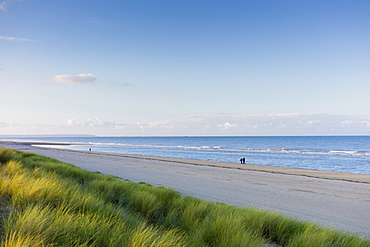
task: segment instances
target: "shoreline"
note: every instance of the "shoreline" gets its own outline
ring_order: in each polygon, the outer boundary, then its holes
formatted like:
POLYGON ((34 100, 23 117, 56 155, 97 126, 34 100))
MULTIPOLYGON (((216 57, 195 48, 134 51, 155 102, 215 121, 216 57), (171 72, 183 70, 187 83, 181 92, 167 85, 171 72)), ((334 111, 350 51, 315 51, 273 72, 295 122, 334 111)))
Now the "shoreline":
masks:
POLYGON ((36 148, 67 151, 90 154, 114 156, 131 158, 151 160, 170 162, 193 165, 215 167, 253 171, 289 175, 300 176, 323 179, 335 180, 360 183, 370 183, 370 175, 366 174, 349 173, 329 171, 292 168, 269 166, 245 164, 233 163, 216 161, 212 161, 188 159, 173 158, 153 156, 126 154, 102 152, 74 150, 58 148, 42 147, 42 145, 74 145, 75 143, 30 142, 1 141, 0 139, 0 146, 4 145, 13 148, 10 146, 30 146, 36 148))
POLYGON ((185 164, 199 166, 204 166, 224 168, 231 169, 246 170, 260 172, 282 174, 287 175, 300 176, 323 179, 335 180, 351 182, 362 183, 370 183, 370 175, 364 174, 360 174, 340 172, 327 171, 315 170, 292 168, 269 166, 256 165, 246 164, 232 163, 216 161, 195 160, 191 159, 186 159, 152 156, 140 155, 124 154, 104 152, 84 151, 78 150, 74 150, 55 148, 47 148, 41 147, 39 148, 67 151, 90 154, 102 155, 123 157, 139 159, 151 160, 169 162, 185 164))

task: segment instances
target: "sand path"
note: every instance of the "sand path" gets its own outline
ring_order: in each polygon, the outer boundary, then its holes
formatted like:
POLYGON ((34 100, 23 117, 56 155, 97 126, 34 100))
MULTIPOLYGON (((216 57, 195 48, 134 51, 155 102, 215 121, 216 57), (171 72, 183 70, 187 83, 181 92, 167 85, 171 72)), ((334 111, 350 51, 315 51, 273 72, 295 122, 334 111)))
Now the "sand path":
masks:
POLYGON ((275 210, 300 219, 314 221, 324 226, 331 226, 342 230, 354 232, 370 238, 370 175, 360 175, 343 173, 327 172, 282 168, 254 166, 217 162, 161 158, 142 156, 118 155, 88 152, 82 152, 40 148, 31 146, 2 142, 0 146, 39 154, 55 158, 62 161, 70 163, 90 171, 98 171, 106 174, 110 174, 137 182, 145 182, 157 186, 171 187, 185 195, 197 197, 206 200, 225 203, 245 207, 251 206, 263 209, 275 210))

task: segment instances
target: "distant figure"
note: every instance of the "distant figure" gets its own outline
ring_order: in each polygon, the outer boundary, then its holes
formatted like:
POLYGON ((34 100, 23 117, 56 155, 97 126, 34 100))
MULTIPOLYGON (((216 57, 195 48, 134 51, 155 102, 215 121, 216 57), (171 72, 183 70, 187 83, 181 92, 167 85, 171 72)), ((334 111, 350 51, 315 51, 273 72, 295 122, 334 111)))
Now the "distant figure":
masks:
POLYGON ((242 164, 245 164, 245 158, 243 156, 242 160, 242 164))
POLYGON ((89 151, 91 151, 91 148, 89 148, 89 151))

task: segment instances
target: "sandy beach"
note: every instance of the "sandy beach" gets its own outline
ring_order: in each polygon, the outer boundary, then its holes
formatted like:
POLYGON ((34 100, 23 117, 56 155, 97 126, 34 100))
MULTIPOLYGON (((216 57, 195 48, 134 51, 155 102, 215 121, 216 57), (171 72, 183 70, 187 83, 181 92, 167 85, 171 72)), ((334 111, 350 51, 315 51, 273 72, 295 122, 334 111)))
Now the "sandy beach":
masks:
POLYGON ((71 151, 56 149, 50 149, 35 147, 25 143, 0 142, 0 146, 47 156, 70 163, 90 171, 98 171, 106 174, 110 174, 137 182, 145 182, 157 186, 171 187, 185 195, 197 197, 206 200, 225 203, 243 207, 253 207, 277 211, 299 219, 314 221, 324 226, 329 226, 346 231, 357 233, 370 238, 370 175, 283 168, 208 161, 177 159, 130 155, 111 154, 92 152, 71 151))

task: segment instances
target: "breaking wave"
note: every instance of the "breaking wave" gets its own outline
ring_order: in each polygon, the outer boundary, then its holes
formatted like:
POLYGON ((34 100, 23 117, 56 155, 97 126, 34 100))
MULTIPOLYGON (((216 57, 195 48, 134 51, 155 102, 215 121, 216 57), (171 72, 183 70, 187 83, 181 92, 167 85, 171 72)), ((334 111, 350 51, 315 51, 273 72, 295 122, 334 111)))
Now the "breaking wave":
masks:
MULTIPOLYGON (((65 145, 59 145, 60 148, 70 146, 70 149, 73 149, 74 147, 90 145, 99 148, 107 148, 111 147, 113 149, 116 147, 137 148, 141 148, 169 150, 194 150, 216 152, 229 152, 236 153, 247 152, 280 153, 304 154, 313 155, 323 155, 358 156, 370 156, 370 152, 364 151, 354 151, 332 150, 297 150, 285 148, 259 149, 250 148, 236 149, 219 146, 185 146, 179 145, 175 146, 165 145, 136 144, 118 143, 109 143, 89 142, 85 143, 79 142, 75 142, 73 143, 65 143, 65 145)), ((48 145, 44 143, 42 144, 35 144, 35 146, 51 146, 56 147, 53 145, 48 145)))

